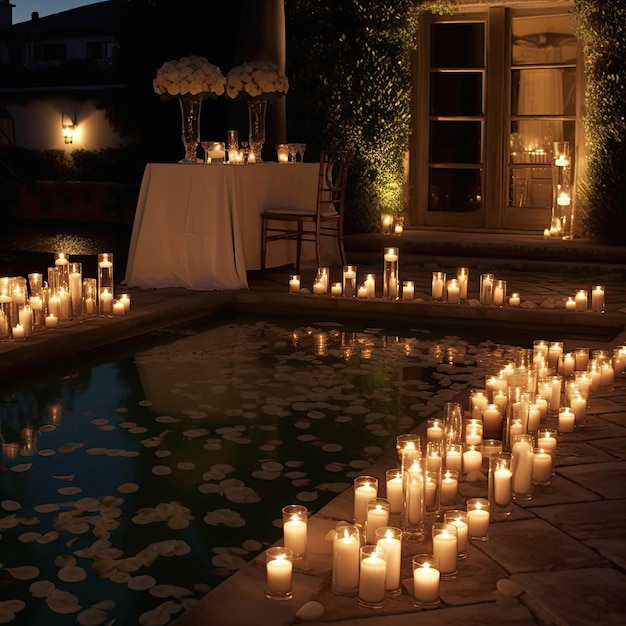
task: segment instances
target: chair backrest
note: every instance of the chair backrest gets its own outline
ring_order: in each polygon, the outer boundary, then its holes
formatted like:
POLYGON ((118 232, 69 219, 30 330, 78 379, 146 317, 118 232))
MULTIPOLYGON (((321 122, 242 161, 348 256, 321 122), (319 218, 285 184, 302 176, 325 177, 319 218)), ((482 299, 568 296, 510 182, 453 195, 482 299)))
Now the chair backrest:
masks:
POLYGON ((346 149, 344 150, 322 150, 320 154, 320 165, 317 200, 317 212, 322 216, 342 215, 343 211, 348 172, 355 150, 346 149))

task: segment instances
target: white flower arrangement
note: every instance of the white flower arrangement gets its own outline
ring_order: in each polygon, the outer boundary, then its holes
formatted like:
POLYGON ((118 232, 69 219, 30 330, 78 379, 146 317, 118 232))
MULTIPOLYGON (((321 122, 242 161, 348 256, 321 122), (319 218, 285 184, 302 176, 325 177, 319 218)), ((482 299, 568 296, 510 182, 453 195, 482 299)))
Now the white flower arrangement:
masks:
POLYGON ((231 69, 226 76, 226 93, 232 100, 240 96, 247 99, 254 99, 274 95, 278 96, 285 95, 289 88, 288 79, 275 63, 265 61, 254 61, 241 64, 231 69))
POLYGON ((196 96, 205 99, 223 95, 225 91, 226 80, 220 68, 208 62, 205 57, 191 55, 183 57, 177 61, 175 60, 165 62, 158 70, 153 83, 154 91, 164 99, 180 96, 196 96))

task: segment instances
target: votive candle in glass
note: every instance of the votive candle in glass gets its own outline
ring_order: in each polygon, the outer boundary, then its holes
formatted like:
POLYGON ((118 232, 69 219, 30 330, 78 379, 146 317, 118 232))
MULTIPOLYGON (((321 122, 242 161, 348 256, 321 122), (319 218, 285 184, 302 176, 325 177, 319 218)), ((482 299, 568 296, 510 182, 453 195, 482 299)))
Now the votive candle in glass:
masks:
POLYGON ((289 548, 276 546, 266 549, 266 589, 265 594, 266 598, 274 600, 287 600, 293 597, 292 583, 293 573, 292 552, 289 548))
POLYGON ((414 606, 424 609, 428 609, 437 608, 440 604, 439 593, 440 583, 439 559, 436 555, 421 553, 415 554, 412 558, 413 590, 411 602, 414 606))
POLYGON ((474 540, 485 541, 489 540, 490 509, 490 505, 488 500, 484 498, 470 498, 466 502, 468 526, 468 534, 470 538, 474 540))
POLYGON ((282 507, 283 535, 283 542, 285 547, 290 548, 293 554, 293 559, 301 559, 306 557, 307 553, 308 531, 308 511, 305 506, 297 504, 292 504, 282 507))

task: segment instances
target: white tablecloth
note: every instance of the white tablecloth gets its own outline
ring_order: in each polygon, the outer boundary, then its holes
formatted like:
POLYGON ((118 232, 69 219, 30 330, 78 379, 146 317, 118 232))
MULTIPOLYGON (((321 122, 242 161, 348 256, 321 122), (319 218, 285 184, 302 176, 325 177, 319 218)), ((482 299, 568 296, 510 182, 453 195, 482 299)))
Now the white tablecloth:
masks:
MULTIPOLYGON (((260 269, 261 229, 260 213, 267 208, 294 205, 315 206, 319 166, 315 163, 291 164, 262 163, 252 165, 148 164, 145 169, 136 210, 124 283, 129 286, 147 288, 181 287, 200 290, 244 289, 248 287, 246 270, 260 269)), ((268 248, 267 267, 286 265, 295 262, 295 242, 273 242, 268 248)))

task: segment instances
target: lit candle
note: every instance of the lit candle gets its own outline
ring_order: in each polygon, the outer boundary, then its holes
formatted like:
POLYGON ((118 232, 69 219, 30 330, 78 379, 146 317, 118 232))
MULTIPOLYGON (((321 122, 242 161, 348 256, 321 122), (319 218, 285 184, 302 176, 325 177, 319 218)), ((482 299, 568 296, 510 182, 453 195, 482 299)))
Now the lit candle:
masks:
POLYGON ((275 558, 267 561, 266 566, 267 582, 268 588, 271 592, 281 594, 289 592, 292 585, 292 578, 293 566, 289 558, 283 555, 279 555, 275 558))
POLYGON ((307 553, 307 522, 295 513, 283 524, 284 546, 292 550, 294 557, 301 557, 307 553))
POLYGON ((601 285, 596 285, 591 292, 591 310, 600 313, 604 313, 604 287, 601 285))
POLYGON ((463 454, 463 469, 464 473, 468 474, 475 471, 480 471, 482 466, 482 453, 478 448, 477 450, 474 446, 470 446, 463 454))
POLYGON ((447 446, 446 453, 445 462, 446 470, 461 472, 462 470, 462 454, 460 445, 451 444, 447 446))
POLYGON ((324 283, 320 281, 316 281, 313 285, 313 293, 317 295, 322 295, 326 293, 327 292, 327 288, 325 284, 324 283))
POLYGON ((450 303, 460 303, 460 291, 459 284, 457 279, 450 279, 447 283, 447 301, 450 303))
POLYGON ((333 589, 340 593, 348 593, 353 592, 358 588, 360 555, 360 540, 358 532, 355 533, 351 531, 354 527, 338 526, 335 530, 333 545, 333 560, 332 583, 333 589))
POLYGON ((518 293, 512 293, 510 297, 509 298, 509 305, 512 307, 516 307, 520 306, 521 302, 520 294, 518 293))
POLYGON ((469 269, 467 268, 457 268, 457 279, 459 287, 459 292, 460 300, 463 301, 467 300, 468 296, 468 291, 469 269))
POLYGON ((483 437, 483 422, 479 419, 471 419, 466 422, 465 435, 465 441, 466 445, 471 446, 477 446, 481 444, 483 437))
POLYGON ((125 314, 125 310, 124 303, 117 300, 114 300, 112 305, 113 309, 112 308, 113 315, 123 315, 125 314))
POLYGON ((511 500, 512 490, 512 473, 509 467, 498 465, 493 474, 493 495, 495 503, 499 506, 504 507, 508 506, 511 500))
POLYGON ((504 305, 506 290, 506 281, 498 280, 495 285, 493 293, 493 304, 500 307, 504 305))
POLYGON ((386 584, 386 564, 384 556, 386 551, 382 546, 375 546, 376 550, 368 554, 361 559, 360 566, 359 586, 358 599, 368 603, 379 603, 384 599, 386 584))
POLYGON ((586 311, 588 302, 588 295, 586 290, 578 290, 575 297, 576 309, 578 311, 586 311))
POLYGON ((537 484, 546 484, 550 482, 553 468, 552 465, 552 455, 544 450, 543 448, 535 449, 533 456, 533 462, 532 479, 537 484))
POLYGON ((129 294, 121 294, 119 298, 119 301, 123 303, 124 307, 126 313, 130 311, 130 306, 131 302, 129 294))
POLYGON ((569 352, 561 355, 558 364, 558 373, 563 376, 567 377, 572 375, 575 369, 575 358, 573 353, 569 352))
POLYGON ((389 506, 388 502, 385 504, 379 503, 377 500, 376 504, 368 503, 368 506, 366 514, 366 542, 371 544, 375 543, 376 529, 389 525, 389 506))
POLYGON ((612 388, 614 384, 614 369, 613 364, 609 361, 603 361, 600 365, 600 388, 612 388))
POLYGON ((32 336, 33 330, 33 312, 30 306, 26 305, 19 309, 18 315, 19 323, 23 328, 25 338, 32 336))
POLYGON ((488 404, 486 408, 484 409, 482 414, 483 420, 483 429, 488 433, 497 433, 502 431, 502 415, 496 404, 488 404))
POLYGON ((354 522, 358 524, 365 524, 366 520, 367 507, 367 503, 371 500, 377 497, 377 486, 373 479, 368 481, 367 479, 360 484, 355 485, 354 492, 354 522))
POLYGON ((433 272, 432 279, 432 288, 431 292, 433 300, 439 301, 443 299, 444 288, 445 282, 445 273, 441 272, 433 272))
POLYGON ((342 294, 342 287, 341 283, 337 282, 331 284, 331 295, 334 296, 341 296, 342 294))
POLYGON ((414 281, 404 281, 403 287, 402 296, 404 300, 414 300, 414 281))
POLYGON ((23 326, 19 323, 17 325, 12 328, 12 333, 13 339, 24 339, 26 335, 25 334, 25 330, 23 326))
POLYGON ((360 285, 357 292, 357 297, 363 299, 368 298, 368 294, 367 287, 364 285, 360 285))
POLYGON ((372 274, 368 274, 364 282, 367 292, 367 298, 375 298, 376 296, 375 276, 372 274))
POLYGON ((84 302, 85 312, 86 314, 91 315, 95 314, 95 299, 90 297, 86 297, 84 302))
POLYGON ((557 440, 554 432, 550 429, 546 429, 542 430, 539 430, 537 434, 537 443, 539 447, 545 451, 549 452, 554 459, 556 451, 557 440))
POLYGON ((45 317, 45 326, 48 328, 58 327, 59 320, 57 316, 52 313, 51 313, 45 317))
POLYGON ((541 408, 535 401, 529 405, 527 429, 528 432, 535 432, 539 427, 541 419, 541 408))
POLYGON ((532 491, 532 472, 533 456, 532 437, 523 435, 512 444, 511 458, 512 482, 512 493, 524 496, 532 491))
POLYGON ((440 572, 443 574, 454 574, 457 570, 458 549, 457 542, 457 534, 456 527, 448 524, 444 524, 445 527, 440 529, 433 527, 433 538, 432 546, 433 554, 439 558, 440 566, 440 572))
POLYGON ((457 546, 459 555, 465 554, 468 546, 468 525, 465 520, 467 519, 467 514, 461 511, 447 511, 445 515, 445 522, 454 526, 457 530, 457 546))
POLYGON ((560 357, 563 352, 563 342, 558 341, 549 343, 548 355, 547 357, 548 363, 548 367, 552 368, 556 370, 558 365, 558 361, 560 357))
POLYGON ((399 513, 402 511, 403 503, 403 478, 401 470, 388 470, 386 473, 386 498, 390 504, 390 513, 399 513))
POLYGON ((101 293, 100 296, 101 313, 104 315, 108 315, 112 313, 113 301, 113 294, 105 288, 101 293))
POLYGON ((413 594, 416 601, 420 603, 431 604, 438 602, 439 598, 440 571, 428 563, 424 563, 420 566, 415 568, 413 574, 413 594))
POLYGON ((382 234, 391 234, 392 227, 393 221, 393 215, 389 214, 384 214, 381 216, 382 228, 382 234))
POLYGON ((574 298, 570 296, 565 303, 565 309, 568 311, 575 311, 576 309, 576 302, 574 298))
POLYGON ((560 433, 569 433, 574 432, 575 426, 575 416, 570 407, 560 407, 558 414, 558 424, 557 428, 560 433))
POLYGON ((488 534, 490 515, 488 508, 488 504, 477 498, 475 502, 468 501, 468 508, 467 512, 468 518, 468 533, 471 538, 486 538, 488 534))
POLYGON ((427 428, 427 441, 430 441, 434 442, 439 441, 443 441, 443 430, 438 420, 433 420, 427 428))
POLYGON ((289 293, 298 293, 300 290, 300 276, 298 275, 292 275, 289 279, 289 293))
POLYGON ((441 486, 441 503, 453 503, 456 498, 458 490, 458 473, 447 470, 442 477, 441 486))
POLYGON ((376 536, 384 535, 377 539, 376 545, 386 549, 386 581, 385 585, 387 590, 395 590, 400 588, 401 580, 401 541, 402 533, 400 529, 386 528, 381 528, 376 536))

